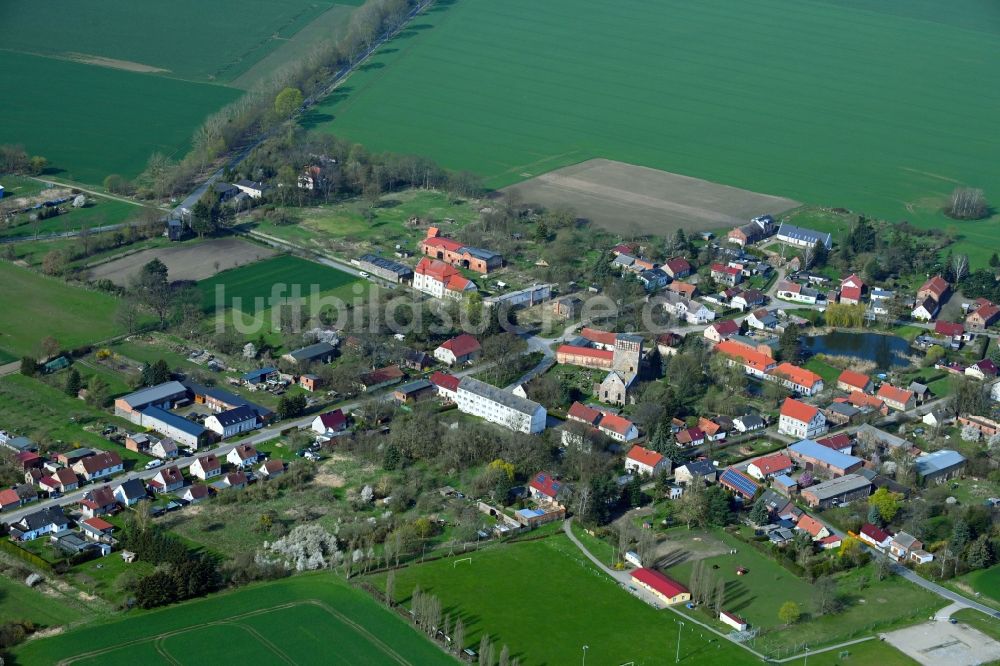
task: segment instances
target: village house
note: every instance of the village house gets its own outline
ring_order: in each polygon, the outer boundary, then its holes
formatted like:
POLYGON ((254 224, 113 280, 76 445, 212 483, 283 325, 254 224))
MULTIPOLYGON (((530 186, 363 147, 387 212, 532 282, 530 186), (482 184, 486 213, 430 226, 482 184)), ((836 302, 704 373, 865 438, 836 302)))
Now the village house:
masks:
POLYGON ((118 509, 117 502, 110 486, 104 486, 90 490, 80 499, 81 512, 84 517, 93 517, 112 513, 118 509))
POLYGON ((964 373, 967 376, 973 377, 980 380, 984 380, 991 379, 997 376, 998 372, 997 367, 991 359, 982 359, 966 367, 964 373))
POLYGON ((662 269, 671 279, 676 280, 689 276, 692 271, 692 266, 687 260, 682 257, 675 257, 668 260, 663 264, 662 269))
POLYGON ((776 297, 783 300, 799 303, 810 304, 815 304, 820 296, 817 290, 789 281, 780 281, 777 287, 776 297))
POLYGON ((862 279, 854 273, 841 282, 839 294, 839 303, 847 305, 856 305, 862 302, 862 298, 865 292, 866 286, 862 279))
POLYGON ((258 472, 262 478, 274 478, 279 476, 285 472, 285 464, 283 461, 276 459, 269 459, 259 467, 258 472))
POLYGON ((939 275, 929 278, 916 292, 916 298, 918 302, 922 301, 929 298, 938 303, 942 302, 950 293, 950 284, 939 275))
POLYGON ((532 477, 528 485, 529 496, 536 501, 552 503, 558 503, 563 487, 562 483, 547 472, 539 472, 532 477))
POLYGON ((870 523, 865 523, 862 526, 858 535, 859 540, 875 548, 883 551, 888 548, 892 540, 892 535, 888 532, 870 523))
POLYGON ((898 388, 888 383, 884 383, 879 388, 875 396, 882 400, 889 408, 899 411, 907 411, 915 408, 915 397, 912 391, 898 388))
POLYGON ((440 299, 445 298, 460 300, 467 294, 477 291, 476 285, 470 280, 462 276, 457 268, 444 262, 423 258, 418 263, 414 271, 413 286, 417 290, 440 299))
POLYGON ((440 235, 439 229, 435 227, 430 227, 425 238, 420 242, 420 249, 423 254, 439 262, 484 274, 503 266, 503 256, 498 253, 483 249, 464 245, 453 240, 440 235))
POLYGON ((872 379, 868 376, 864 374, 850 370, 844 370, 839 376, 836 385, 837 389, 849 393, 853 391, 859 391, 863 393, 871 393, 874 387, 872 379))
POLYGON ((114 525, 99 517, 95 517, 80 521, 79 526, 85 538, 93 542, 99 543, 112 544, 114 543, 113 533, 115 529, 114 525))
POLYGON ((155 476, 147 483, 154 494, 167 493, 171 493, 176 491, 183 487, 184 483, 184 478, 181 472, 177 466, 159 468, 155 476))
POLYGON ((786 398, 781 407, 778 430, 780 434, 785 434, 804 439, 813 439, 827 432, 826 418, 818 408, 791 398, 786 398))
POLYGON ((639 476, 654 476, 662 472, 669 473, 671 466, 671 461, 657 452, 650 450, 638 445, 634 445, 626 456, 625 465, 626 472, 635 474, 639 476))
POLYGON ((860 469, 864 463, 861 459, 821 445, 810 439, 805 439, 787 447, 788 455, 806 469, 818 473, 833 476, 842 476, 860 469))
POLYGON ((320 435, 333 436, 347 429, 347 418, 340 408, 316 416, 311 423, 311 429, 320 435))
POLYGON ((733 286, 742 282, 743 276, 742 272, 739 268, 719 263, 711 264, 710 270, 710 274, 713 279, 722 284, 733 286))
POLYGON ((923 542, 908 533, 901 531, 894 536, 889 545, 889 555, 897 561, 910 561, 919 564, 929 562, 933 560, 933 555, 923 550, 923 542))
POLYGON ((176 442, 172 439, 168 437, 159 440, 152 444, 148 451, 149 455, 161 459, 169 459, 176 458, 179 453, 179 448, 176 442))
POLYGON ((815 441, 820 445, 846 455, 850 455, 853 448, 853 443, 849 434, 843 433, 839 433, 815 441))
POLYGON ((761 379, 766 378, 769 372, 775 368, 777 364, 772 357, 750 348, 740 343, 729 340, 725 340, 716 345, 714 351, 728 357, 730 365, 737 364, 742 365, 746 374, 761 379))
POLYGON ((667 286, 667 291, 668 291, 688 299, 693 299, 699 294, 697 285, 677 280, 675 280, 667 286))
POLYGON ((926 298, 918 302, 910 314, 914 319, 922 321, 931 321, 936 317, 940 309, 938 301, 931 298, 926 298))
POLYGON ((689 602, 691 598, 690 592, 685 586, 656 570, 648 568, 639 568, 632 571, 631 580, 633 584, 651 593, 666 605, 689 602))
POLYGON ((542 432, 546 426, 547 413, 545 407, 533 401, 518 396, 470 377, 465 377, 460 380, 456 398, 459 411, 477 416, 490 422, 505 426, 513 430, 530 434, 542 432))
POLYGON ((871 483, 863 476, 855 474, 848 474, 843 476, 802 489, 800 495, 807 505, 813 508, 826 508, 846 503, 869 496, 871 483))
POLYGON ((757 414, 746 414, 733 419, 734 430, 742 434, 762 430, 766 427, 764 420, 757 414))
POLYGON ((224 439, 255 430, 262 426, 257 413, 247 406, 242 406, 211 415, 205 421, 205 427, 224 439))
POLYGON ((758 458, 751 462, 747 469, 747 473, 754 478, 758 480, 766 480, 775 476, 791 472, 794 468, 792 461, 788 456, 781 454, 773 454, 758 458))
POLYGON ((674 469, 674 474, 675 483, 682 484, 688 484, 695 480, 699 480, 705 483, 713 483, 716 481, 719 471, 717 467, 709 460, 698 460, 689 462, 674 469))
MULTIPOLYGON (((671 315, 692 325, 705 324, 715 319, 715 313, 703 304, 674 292, 669 289, 656 296, 656 303, 660 305, 671 315)), ((674 282, 671 286, 678 284, 674 282)))
POLYGON ((924 484, 940 484, 951 479, 959 477, 965 469, 966 459, 963 455, 953 450, 943 449, 917 457, 914 463, 917 476, 924 484))
POLYGON ((226 456, 226 461, 238 468, 247 468, 257 463, 261 456, 254 447, 248 444, 239 444, 232 449, 226 456))
POLYGON ((852 391, 844 400, 849 404, 858 408, 866 412, 876 412, 884 416, 889 413, 889 409, 882 399, 875 396, 863 393, 859 391, 852 391))
POLYGON ((106 452, 102 451, 83 458, 72 464, 72 470, 86 482, 91 482, 111 475, 120 472, 124 469, 122 460, 116 452, 106 452))
POLYGON ((184 501, 194 504, 209 498, 209 491, 206 485, 193 484, 184 489, 180 497, 184 501))
POLYGON ((730 300, 730 307, 738 309, 742 311, 746 311, 752 308, 756 308, 765 304, 767 300, 766 296, 758 289, 747 289, 733 296, 730 300))
POLYGON ((980 298, 975 301, 965 319, 966 325, 970 330, 981 331, 996 323, 1000 317, 1000 307, 985 299, 980 298))
POLYGON ((552 311, 555 316, 565 319, 573 319, 579 316, 584 306, 584 300, 579 295, 573 294, 552 301, 552 311))
POLYGON ((729 319, 716 322, 708 326, 704 331, 704 337, 714 343, 718 343, 730 337, 739 333, 740 327, 734 320, 729 319))
POLYGON ((189 467, 189 472, 194 476, 203 481, 218 476, 222 473, 221 463, 214 454, 209 454, 197 458, 189 467))
POLYGON ((700 446, 705 443, 705 434, 700 428, 694 427, 679 430, 675 435, 675 440, 679 447, 686 448, 700 446))
POLYGON ((402 370, 398 365, 392 365, 364 373, 359 377, 358 384, 359 388, 365 392, 373 392, 400 382, 406 377, 402 370))
POLYGON ((398 387, 393 391, 393 399, 402 404, 412 404, 437 395, 437 387, 427 379, 422 378, 398 387))
POLYGON ((482 348, 478 340, 470 334, 464 333, 446 341, 434 350, 434 358, 447 365, 463 364, 470 363, 481 355, 482 348))
POLYGON ((436 387, 439 398, 449 402, 456 402, 460 378, 450 374, 441 372, 434 372, 429 379, 436 387))
POLYGON ((702 431, 707 441, 721 441, 725 439, 729 431, 732 427, 731 422, 727 417, 720 416, 713 419, 700 416, 696 427, 702 431))
POLYGON ((26 515, 18 521, 10 524, 8 528, 11 538, 16 541, 30 541, 50 533, 57 533, 67 530, 69 526, 69 520, 63 512, 62 506, 52 506, 26 515))
POLYGON ((775 230, 774 218, 769 215, 754 217, 750 222, 735 228, 728 232, 727 237, 727 241, 742 247, 756 243, 772 235, 775 230))
POLYGON ((840 402, 834 401, 822 409, 823 414, 829 425, 835 427, 855 423, 861 420, 865 414, 862 410, 845 402, 840 402))
POLYGON ((813 541, 818 541, 830 535, 829 529, 819 521, 807 514, 803 514, 799 519, 795 529, 808 533, 812 538, 813 541))
POLYGON ((657 336, 655 342, 656 342, 657 350, 662 357, 674 356, 678 354, 685 338, 674 332, 667 332, 657 336))
POLYGON ((263 197, 266 192, 271 188, 265 184, 258 181, 251 181, 247 179, 242 179, 232 185, 247 195, 252 199, 259 199, 263 197))
POLYGON ((71 468, 62 467, 40 478, 38 483, 41 490, 51 493, 58 493, 63 494, 75 490, 79 487, 79 481, 75 472, 71 468))
POLYGON ((725 487, 746 501, 753 500, 760 485, 747 475, 733 467, 729 467, 722 472, 719 476, 719 484, 725 487))
POLYGON ((812 396, 822 391, 824 387, 822 378, 818 374, 787 362, 783 362, 774 368, 770 374, 774 381, 800 395, 812 396))
POLYGON ((136 504, 140 501, 148 498, 146 487, 140 479, 129 479, 122 483, 115 486, 112 492, 117 501, 126 507, 130 507, 136 504))

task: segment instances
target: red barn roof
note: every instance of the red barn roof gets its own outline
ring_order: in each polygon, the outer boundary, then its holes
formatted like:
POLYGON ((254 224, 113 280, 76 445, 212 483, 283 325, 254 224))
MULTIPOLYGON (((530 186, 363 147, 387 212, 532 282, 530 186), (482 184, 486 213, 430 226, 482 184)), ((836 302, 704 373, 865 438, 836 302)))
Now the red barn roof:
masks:
POLYGON ((640 568, 632 572, 632 578, 669 598, 675 597, 681 594, 689 592, 688 588, 658 571, 650 568, 640 568))
POLYGON ((838 382, 843 383, 862 391, 866 388, 871 380, 870 377, 864 374, 850 370, 845 370, 838 376, 838 382))
POLYGON ((466 333, 460 335, 448 340, 440 345, 440 348, 449 350, 457 357, 462 357, 477 352, 481 350, 481 345, 475 337, 466 333))

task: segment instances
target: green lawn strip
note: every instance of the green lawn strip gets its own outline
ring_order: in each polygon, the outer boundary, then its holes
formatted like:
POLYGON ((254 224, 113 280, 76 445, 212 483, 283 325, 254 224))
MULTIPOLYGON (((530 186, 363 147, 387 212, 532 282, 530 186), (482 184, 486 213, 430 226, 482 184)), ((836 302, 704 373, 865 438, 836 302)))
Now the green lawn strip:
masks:
POLYGON ((60 207, 67 212, 56 216, 35 222, 30 221, 28 214, 23 214, 15 218, 14 225, 0 229, 0 237, 23 237, 28 240, 32 239, 36 236, 118 224, 137 216, 143 209, 139 207, 119 200, 96 197, 86 194, 91 204, 82 208, 74 208, 67 202, 60 207))
POLYGON ((842 370, 836 367, 819 358, 811 357, 804 365, 805 368, 819 375, 823 378, 824 386, 829 387, 835 387, 842 370))
POLYGON ((977 630, 982 632, 995 640, 1000 641, 1000 623, 995 618, 991 618, 979 611, 969 608, 965 608, 954 613, 950 616, 962 623, 966 624, 977 630))
MULTIPOLYGON (((173 632, 193 635, 213 622, 244 621, 239 616, 259 610, 270 611, 259 617, 271 618, 271 627, 262 632, 269 641, 281 645, 283 632, 295 631, 302 641, 308 641, 317 657, 328 653, 327 633, 335 631, 358 652, 366 650, 368 664, 385 659, 385 653, 371 645, 369 637, 357 632, 343 631, 343 621, 324 610, 331 608, 362 627, 396 652, 405 656, 414 663, 438 664, 453 663, 446 655, 406 625, 404 621, 375 603, 368 595, 345 585, 342 580, 329 573, 302 575, 276 582, 253 585, 207 598, 181 603, 162 610, 129 612, 125 617, 22 645, 16 650, 17 663, 27 666, 55 663, 73 656, 97 650, 110 649, 107 661, 95 658, 92 663, 125 663, 124 655, 141 655, 145 655, 156 637, 173 632), (307 636, 299 627, 302 615, 284 615, 284 610, 275 607, 297 602, 307 603, 317 601, 324 613, 311 615, 307 626, 313 629, 307 636)), ((177 654, 171 648, 171 655, 185 663, 194 665, 217 663, 214 659, 200 659, 200 650, 191 651, 189 643, 180 642, 188 651, 177 654)), ((234 632, 239 628, 230 628, 229 641, 233 643, 234 632)), ((258 651, 255 661, 259 661, 262 653, 258 651)))
MULTIPOLYGON (((649 664, 662 663, 665 650, 674 650, 678 617, 669 611, 658 611, 636 598, 599 570, 564 536, 494 548, 397 570, 395 586, 397 601, 408 605, 414 586, 439 597, 445 612, 464 621, 467 645, 475 647, 484 632, 498 645, 508 644, 512 656, 518 656, 522 663, 573 663, 582 656, 582 645, 588 645, 588 661, 603 664, 649 664), (542 631, 542 627, 559 627, 559 631, 542 631)), ((681 644, 681 658, 689 663, 749 664, 758 660, 736 646, 688 626, 681 644)), ((384 574, 374 578, 376 585, 384 586, 384 574)))
POLYGON ((60 281, 0 260, 0 284, 4 285, 0 305, 4 312, 17 312, 17 325, 0 327, 0 347, 10 355, 39 354, 38 341, 51 335, 65 348, 73 348, 115 336, 122 331, 113 319, 118 300, 106 294, 68 285, 60 281))
MULTIPOLYGON (((961 594, 974 598, 981 603, 1000 609, 1000 565, 995 565, 987 569, 973 571, 951 580, 944 582, 943 584, 961 594)), ((968 487, 968 483, 960 484, 958 489, 948 488, 948 495, 953 495, 961 502, 965 504, 979 504, 982 500, 972 495, 968 487)))
MULTIPOLYGON (((818 654, 809 654, 807 662, 816 666, 916 666, 920 664, 888 643, 875 638, 871 640, 818 654)), ((789 663, 799 664, 798 660, 789 663)))
POLYGON ((75 609, 35 589, 29 587, 20 580, 14 580, 0 576, 0 623, 27 620, 43 627, 48 627, 66 624, 80 619, 83 615, 75 609))

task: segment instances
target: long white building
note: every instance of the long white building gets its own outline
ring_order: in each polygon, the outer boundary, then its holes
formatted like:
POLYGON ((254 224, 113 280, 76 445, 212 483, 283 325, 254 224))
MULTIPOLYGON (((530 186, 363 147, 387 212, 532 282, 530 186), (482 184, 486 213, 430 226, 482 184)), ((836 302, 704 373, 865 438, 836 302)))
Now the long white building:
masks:
POLYGON ((464 377, 458 385, 456 400, 458 410, 507 427, 513 430, 531 434, 542 432, 546 428, 547 411, 543 406, 533 401, 518 396, 470 377, 464 377))

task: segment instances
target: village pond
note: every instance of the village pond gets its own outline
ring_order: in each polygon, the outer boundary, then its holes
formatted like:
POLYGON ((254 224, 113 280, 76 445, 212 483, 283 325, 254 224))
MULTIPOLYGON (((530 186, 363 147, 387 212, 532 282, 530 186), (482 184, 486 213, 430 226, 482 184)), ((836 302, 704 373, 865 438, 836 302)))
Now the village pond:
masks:
POLYGON ((893 367, 909 365, 910 344, 904 339, 898 336, 873 333, 835 331, 818 336, 803 336, 802 340, 803 348, 808 355, 821 354, 832 356, 840 356, 855 357, 874 362, 879 369, 887 370, 893 367))

